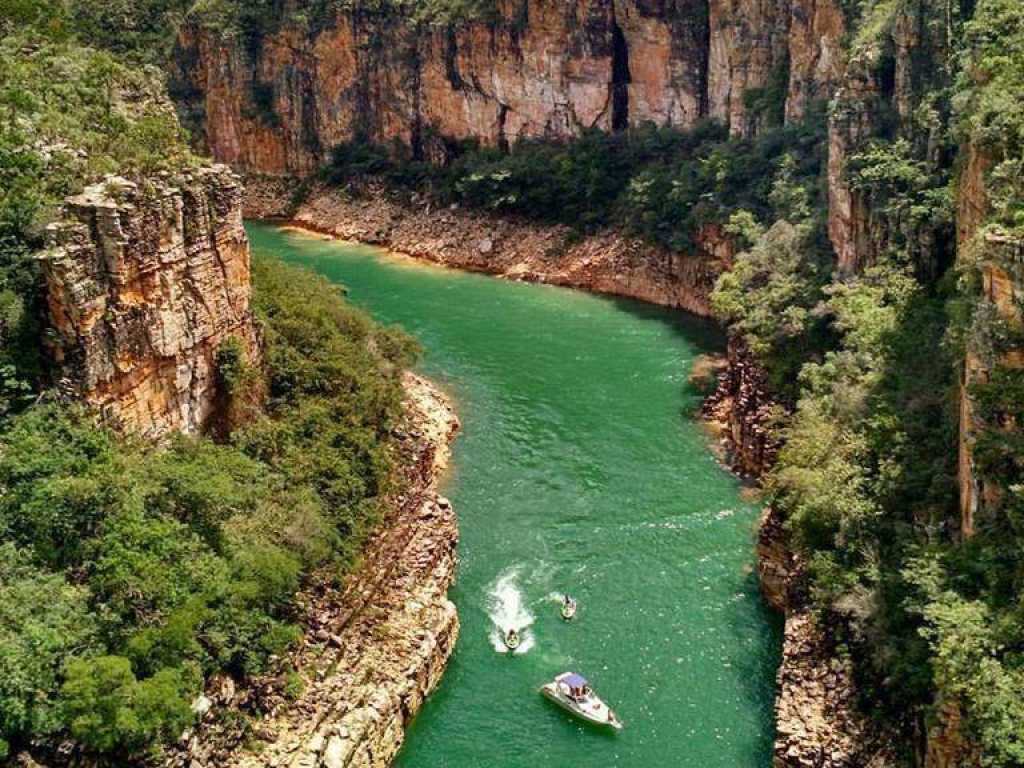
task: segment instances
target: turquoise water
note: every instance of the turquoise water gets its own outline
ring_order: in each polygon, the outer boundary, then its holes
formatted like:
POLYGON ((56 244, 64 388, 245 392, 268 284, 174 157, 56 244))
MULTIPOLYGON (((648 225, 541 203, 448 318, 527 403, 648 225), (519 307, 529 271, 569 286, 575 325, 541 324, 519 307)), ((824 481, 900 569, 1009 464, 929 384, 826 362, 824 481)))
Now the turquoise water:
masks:
POLYGON ((375 249, 329 242, 260 225, 249 227, 255 251, 309 266, 349 288, 351 299, 386 323, 399 323, 420 340, 426 351, 420 368, 453 396, 464 425, 445 490, 459 513, 461 533, 459 580, 451 593, 462 618, 462 634, 445 679, 413 724, 397 765, 403 768, 548 768, 571 766, 742 768, 771 765, 773 675, 778 662, 779 628, 759 599, 752 567, 755 506, 742 499, 738 482, 717 464, 692 413, 700 401, 686 381, 693 358, 718 342, 710 327, 674 312, 552 287, 518 284, 396 260, 375 249), (619 735, 579 724, 538 695, 537 687, 566 669, 584 673, 627 725, 619 735), (526 651, 514 656, 497 652, 498 624, 523 629, 526 651), (557 595, 566 589, 579 599, 578 619, 568 624, 559 619, 557 595))

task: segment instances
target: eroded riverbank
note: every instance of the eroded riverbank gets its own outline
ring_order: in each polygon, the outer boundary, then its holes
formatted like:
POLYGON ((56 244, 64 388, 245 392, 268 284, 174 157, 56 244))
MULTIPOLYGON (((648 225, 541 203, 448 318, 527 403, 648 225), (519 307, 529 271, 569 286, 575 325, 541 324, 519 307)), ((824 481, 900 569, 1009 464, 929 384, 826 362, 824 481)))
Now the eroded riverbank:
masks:
MULTIPOLYGON (((332 190, 316 190, 291 216, 292 225, 335 238, 380 245, 415 259, 520 280, 566 285, 591 292, 627 296, 705 316, 710 312, 708 297, 716 275, 731 259, 730 248, 706 232, 709 252, 697 257, 668 257, 657 249, 610 232, 575 242, 567 238, 564 228, 512 222, 476 213, 407 206, 381 196, 353 199, 332 190)), ((789 553, 783 522, 769 511, 758 533, 757 570, 768 604, 787 616, 775 702, 777 734, 773 746, 774 764, 781 767, 815 764, 837 768, 857 766, 876 755, 884 755, 887 738, 857 710, 857 690, 849 663, 831 662, 835 655, 829 640, 804 609, 799 586, 801 569, 789 553)), ((727 463, 739 475, 756 479, 771 463, 777 449, 767 425, 774 407, 758 369, 738 345, 730 345, 727 365, 714 396, 705 404, 704 417, 716 421, 727 463)), ((284 182, 279 186, 255 185, 249 199, 250 212, 282 214, 287 208, 281 191, 292 188, 284 182)))
POLYGON ((577 288, 588 292, 627 297, 662 306, 682 309, 702 317, 710 316, 709 294, 716 278, 733 253, 727 241, 716 228, 708 228, 699 238, 701 249, 693 254, 674 252, 611 230, 580 238, 566 227, 511 220, 477 211, 433 207, 425 202, 406 204, 379 191, 356 198, 330 188, 314 188, 297 209, 291 203, 293 185, 283 181, 257 180, 249 182, 245 206, 248 218, 287 220, 290 224, 342 240, 379 246, 411 257, 444 266, 517 280, 577 288))

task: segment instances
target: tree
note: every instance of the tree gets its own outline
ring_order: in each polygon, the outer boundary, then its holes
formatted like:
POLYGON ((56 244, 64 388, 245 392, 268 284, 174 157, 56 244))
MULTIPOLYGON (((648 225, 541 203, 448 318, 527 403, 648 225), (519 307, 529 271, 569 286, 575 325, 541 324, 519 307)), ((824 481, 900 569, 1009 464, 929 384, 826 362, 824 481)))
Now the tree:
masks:
POLYGON ((92 659, 77 659, 68 665, 66 681, 62 688, 66 716, 72 734, 88 747, 99 752, 133 752, 160 738, 177 737, 193 719, 183 674, 177 669, 163 669, 152 677, 140 682, 136 679, 128 659, 116 656, 103 656, 92 659))
POLYGON ((91 612, 86 588, 68 584, 62 575, 41 570, 31 565, 31 557, 10 543, 0 545, 0 741, 56 732, 63 724, 57 694, 65 658, 72 653, 84 654, 97 647, 99 642, 97 622, 91 612))

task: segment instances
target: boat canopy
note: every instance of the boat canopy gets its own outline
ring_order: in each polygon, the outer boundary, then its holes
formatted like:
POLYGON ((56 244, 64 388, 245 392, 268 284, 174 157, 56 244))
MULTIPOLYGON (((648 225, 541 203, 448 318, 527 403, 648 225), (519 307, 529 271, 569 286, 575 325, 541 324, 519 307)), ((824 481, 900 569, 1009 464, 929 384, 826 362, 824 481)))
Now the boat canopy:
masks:
POLYGON ((565 684, 574 692, 581 692, 588 687, 588 681, 580 675, 576 673, 567 673, 561 677, 560 682, 565 684))

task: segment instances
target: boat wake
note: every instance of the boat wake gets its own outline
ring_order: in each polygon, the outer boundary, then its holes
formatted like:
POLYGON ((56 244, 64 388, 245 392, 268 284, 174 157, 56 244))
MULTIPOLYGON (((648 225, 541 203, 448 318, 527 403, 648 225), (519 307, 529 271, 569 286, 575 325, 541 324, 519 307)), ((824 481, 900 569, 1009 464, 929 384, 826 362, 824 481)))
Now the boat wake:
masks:
POLYGON ((528 607, 519 583, 519 568, 511 568, 501 573, 489 589, 487 599, 487 611, 493 625, 488 637, 495 651, 508 654, 509 650, 505 644, 505 637, 510 629, 515 629, 521 639, 521 643, 513 653, 519 656, 526 653, 535 646, 535 638, 530 628, 534 622, 535 617, 528 607))

